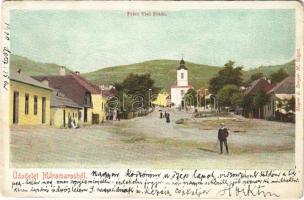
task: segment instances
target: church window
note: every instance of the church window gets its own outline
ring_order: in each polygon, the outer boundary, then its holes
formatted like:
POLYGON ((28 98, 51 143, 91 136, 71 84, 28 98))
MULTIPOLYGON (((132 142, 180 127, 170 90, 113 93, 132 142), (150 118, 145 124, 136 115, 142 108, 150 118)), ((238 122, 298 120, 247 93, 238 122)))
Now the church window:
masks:
POLYGON ((184 77, 184 73, 181 73, 181 79, 185 78, 184 77))

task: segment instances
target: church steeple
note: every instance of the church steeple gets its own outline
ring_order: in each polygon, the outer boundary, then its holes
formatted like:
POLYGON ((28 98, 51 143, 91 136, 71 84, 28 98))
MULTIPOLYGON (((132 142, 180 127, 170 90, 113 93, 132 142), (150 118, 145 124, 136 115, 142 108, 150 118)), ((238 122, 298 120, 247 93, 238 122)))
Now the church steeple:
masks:
POLYGON ((180 64, 178 68, 176 69, 179 70, 181 69, 188 70, 185 64, 185 62, 183 58, 182 58, 180 62, 180 64))
POLYGON ((185 62, 182 57, 180 64, 178 68, 177 69, 177 86, 188 86, 188 70, 185 64, 185 62))

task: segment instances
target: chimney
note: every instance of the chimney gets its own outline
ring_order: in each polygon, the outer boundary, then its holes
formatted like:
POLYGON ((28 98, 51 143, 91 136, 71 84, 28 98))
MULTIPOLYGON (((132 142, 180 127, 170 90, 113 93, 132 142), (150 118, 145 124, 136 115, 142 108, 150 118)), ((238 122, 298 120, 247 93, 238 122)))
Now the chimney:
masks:
POLYGON ((270 85, 271 83, 271 79, 269 79, 267 80, 270 85))
POLYGON ((105 89, 105 86, 104 85, 100 85, 100 89, 103 90, 105 89))
POLYGON ((66 74, 65 67, 63 66, 60 67, 59 75, 61 76, 65 76, 66 74))
POLYGON ((75 71, 75 73, 77 76, 81 74, 80 73, 79 71, 75 71))

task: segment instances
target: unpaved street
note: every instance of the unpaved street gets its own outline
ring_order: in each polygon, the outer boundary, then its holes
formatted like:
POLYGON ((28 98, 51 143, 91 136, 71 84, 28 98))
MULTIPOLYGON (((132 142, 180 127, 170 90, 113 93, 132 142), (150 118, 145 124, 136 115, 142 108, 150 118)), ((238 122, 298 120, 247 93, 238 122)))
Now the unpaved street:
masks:
POLYGON ((149 115, 128 120, 106 122, 102 125, 83 127, 79 129, 63 129, 28 127, 13 127, 11 131, 11 163, 13 167, 75 167, 90 168, 94 167, 117 168, 131 167, 150 168, 185 168, 220 169, 289 168, 294 166, 294 141, 295 125, 290 123, 283 123, 260 120, 250 120, 234 116, 220 117, 193 118, 191 114, 171 110, 171 123, 166 123, 164 118, 160 120, 158 110, 149 115), (217 143, 217 128, 222 121, 226 124, 230 131, 228 142, 230 150, 230 154, 219 155, 219 147, 217 143), (181 125, 174 122, 179 119, 185 119, 181 125))

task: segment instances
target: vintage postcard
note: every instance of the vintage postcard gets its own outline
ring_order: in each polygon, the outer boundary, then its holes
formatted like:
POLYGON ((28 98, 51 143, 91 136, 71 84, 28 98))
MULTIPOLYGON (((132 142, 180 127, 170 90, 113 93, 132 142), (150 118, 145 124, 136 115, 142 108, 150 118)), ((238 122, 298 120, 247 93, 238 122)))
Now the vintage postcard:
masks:
POLYGON ((303 195, 303 5, 295 1, 235 2, 201 1, 171 2, 68 1, 6 1, 2 5, 1 38, 1 120, 1 180, 0 185, 2 195, 9 197, 72 197, 196 199, 201 198, 232 199, 240 198, 255 199, 298 199, 303 195))

